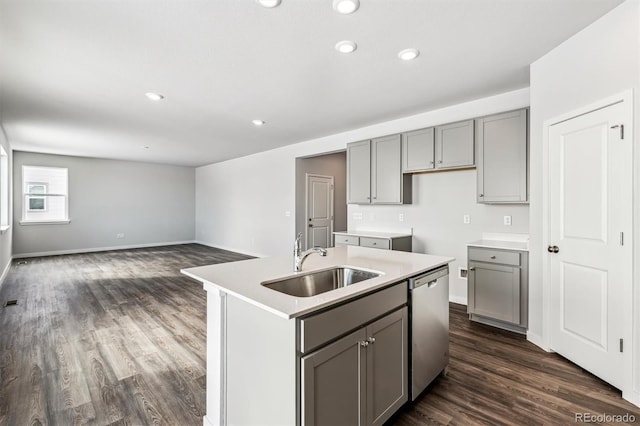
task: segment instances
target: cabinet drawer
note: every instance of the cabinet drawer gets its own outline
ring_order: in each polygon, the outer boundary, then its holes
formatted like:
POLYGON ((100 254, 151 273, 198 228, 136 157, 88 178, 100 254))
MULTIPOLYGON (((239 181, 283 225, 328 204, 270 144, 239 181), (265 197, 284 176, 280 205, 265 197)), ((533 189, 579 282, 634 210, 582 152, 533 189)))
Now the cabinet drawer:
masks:
POLYGON ((359 237, 355 236, 347 235, 335 235, 335 244, 352 245, 359 245, 359 237))
POLYGON ((468 261, 476 261, 494 263, 518 266, 520 265, 520 253, 512 251, 504 251, 470 247, 468 253, 468 261))
POLYGON ((390 239, 379 238, 361 237, 360 240, 360 246, 365 247, 385 249, 390 249, 390 239))
POLYGON ((406 281, 380 291, 326 311, 300 320, 300 351, 305 354, 323 344, 343 335, 396 308, 407 303, 408 284, 406 281))

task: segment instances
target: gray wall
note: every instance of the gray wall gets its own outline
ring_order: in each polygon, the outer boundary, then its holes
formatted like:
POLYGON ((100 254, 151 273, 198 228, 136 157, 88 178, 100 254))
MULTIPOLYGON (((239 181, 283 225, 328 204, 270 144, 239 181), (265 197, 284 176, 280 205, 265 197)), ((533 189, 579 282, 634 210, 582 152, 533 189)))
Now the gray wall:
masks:
POLYGON ((13 250, 14 256, 33 254, 57 253, 193 241, 195 234, 195 169, 190 167, 173 166, 145 163, 32 153, 14 151, 14 183, 13 250), (21 175, 22 165, 64 167, 69 168, 69 224, 20 225, 22 208, 21 175), (125 233, 125 239, 116 238, 117 233, 125 233))
MULTIPOLYGON (((0 286, 10 265, 12 254, 12 241, 13 227, 11 227, 4 232, 0 233, 0 286)), ((12 177, 12 153, 10 145, 1 126, 0 127, 0 143, 4 148, 8 155, 9 171, 9 180, 10 178, 9 191, 11 192, 12 187, 11 183, 12 177)), ((10 204, 9 209, 9 223, 11 223, 12 206, 10 204)), ((12 203, 12 198, 10 193, 9 195, 9 202, 12 203)))
MULTIPOLYGON (((343 231, 347 230, 346 178, 346 151, 336 153, 296 159, 296 232, 302 232, 304 241, 305 235, 305 228, 306 176, 307 173, 334 177, 334 231, 343 231)), ((303 242, 303 247, 306 247, 306 241, 303 242)))

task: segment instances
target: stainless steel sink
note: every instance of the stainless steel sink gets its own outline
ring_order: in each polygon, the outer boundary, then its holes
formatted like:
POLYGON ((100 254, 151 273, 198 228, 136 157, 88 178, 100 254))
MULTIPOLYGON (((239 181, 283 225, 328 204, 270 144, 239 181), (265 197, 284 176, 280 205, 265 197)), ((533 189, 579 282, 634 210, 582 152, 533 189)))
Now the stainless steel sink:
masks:
POLYGON ((337 267, 331 269, 319 271, 271 281, 263 282, 262 285, 271 289, 290 295, 298 297, 308 297, 312 296, 343 287, 359 282, 380 276, 379 273, 347 267, 337 267))

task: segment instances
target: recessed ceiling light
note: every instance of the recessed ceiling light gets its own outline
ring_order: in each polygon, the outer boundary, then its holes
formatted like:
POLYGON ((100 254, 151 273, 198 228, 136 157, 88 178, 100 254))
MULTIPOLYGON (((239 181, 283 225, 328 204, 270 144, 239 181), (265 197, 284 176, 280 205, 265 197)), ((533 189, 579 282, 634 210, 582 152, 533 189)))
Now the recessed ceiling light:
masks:
POLYGON ((258 119, 254 119, 253 121, 252 119, 252 124, 254 124, 256 126, 263 126, 266 122, 263 120, 258 119))
POLYGON ((164 96, 158 93, 150 92, 148 92, 145 94, 148 99, 155 101, 159 101, 165 98, 164 97, 164 96))
POLYGON ((333 9, 337 12, 343 14, 350 14, 356 11, 359 7, 359 0, 333 0, 333 9))
POLYGON ((408 48, 410 49, 405 49, 399 52, 398 55, 399 58, 406 61, 412 60, 418 57, 419 56, 419 52, 417 49, 413 48, 408 48))
POLYGON ((256 0, 257 3, 266 8, 273 8, 278 6, 281 2, 281 0, 256 0))
POLYGON ((339 42, 335 45, 335 48, 338 52, 343 53, 351 53, 357 49, 357 45, 355 42, 348 40, 344 40, 339 42))

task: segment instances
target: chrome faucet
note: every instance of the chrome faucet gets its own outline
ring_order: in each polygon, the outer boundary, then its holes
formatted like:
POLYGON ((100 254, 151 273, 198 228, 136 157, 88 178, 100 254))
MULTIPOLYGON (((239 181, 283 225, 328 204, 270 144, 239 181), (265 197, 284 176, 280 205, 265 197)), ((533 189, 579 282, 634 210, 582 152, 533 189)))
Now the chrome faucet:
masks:
POLYGON ((302 270, 302 265, 304 261, 310 254, 317 253, 323 256, 327 256, 327 250, 321 247, 313 247, 303 252, 301 250, 301 241, 302 233, 298 233, 294 245, 294 271, 298 272, 302 270))

